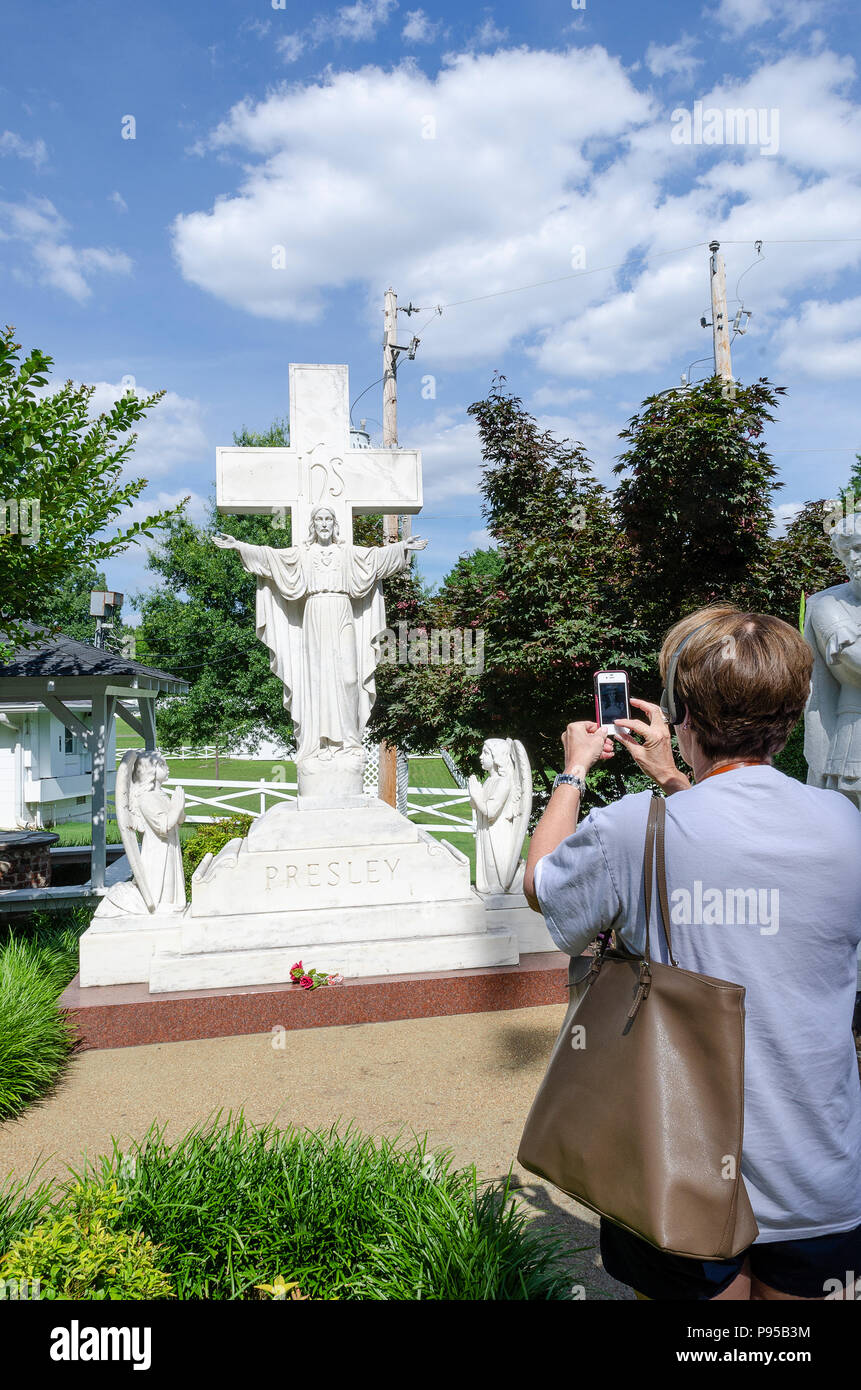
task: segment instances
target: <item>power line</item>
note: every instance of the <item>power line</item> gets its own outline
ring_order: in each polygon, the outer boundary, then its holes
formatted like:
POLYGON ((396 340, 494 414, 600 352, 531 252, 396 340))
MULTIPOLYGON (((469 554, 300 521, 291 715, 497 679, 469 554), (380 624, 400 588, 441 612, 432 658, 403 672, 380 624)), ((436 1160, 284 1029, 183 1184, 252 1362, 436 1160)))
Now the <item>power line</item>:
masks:
POLYGON ((362 391, 354 400, 349 410, 350 424, 352 427, 352 412, 355 406, 362 397, 375 386, 381 383, 383 379, 382 377, 373 382, 362 391))
MULTIPOLYGON (((604 265, 543 281, 501 290, 433 306, 430 317, 424 326, 445 310, 502 296, 548 286, 604 271, 624 268, 630 264, 630 259, 621 262, 604 265)), ((852 244, 861 242, 861 237, 845 238, 801 238, 767 239, 768 244, 852 244)), ((704 240, 690 245, 662 252, 656 252, 639 263, 646 265, 661 257, 676 255, 708 245, 704 240)), ((747 245, 757 241, 766 244, 766 238, 745 239, 721 239, 721 245, 747 245)), ((413 312, 424 312, 432 306, 414 306, 413 312)))
MULTIPOLYGON (((416 338, 420 337, 429 324, 446 310, 507 295, 545 287, 605 271, 626 268, 630 263, 630 259, 624 261, 573 272, 567 275, 471 297, 430 306, 409 305, 409 314, 430 310, 429 318, 418 328, 416 338)), ((790 244, 852 244, 861 243, 861 237, 845 238, 798 238, 768 239, 768 243, 773 245, 790 244)), ((722 239, 722 245, 747 245, 753 243, 757 250, 757 258, 740 276, 736 286, 736 296, 741 280, 753 266, 765 260, 760 247, 767 242, 765 238, 745 239, 722 239)), ((683 254, 690 250, 709 245, 704 241, 662 252, 657 252, 641 261, 640 265, 648 265, 658 258, 683 254)), ((365 393, 381 382, 381 378, 367 387, 354 400, 350 410, 352 425, 352 410, 365 393)))
MULTIPOLYGON (((842 238, 787 238, 781 239, 767 238, 756 238, 764 244, 767 240, 769 245, 784 244, 848 244, 861 242, 861 237, 842 238)), ((721 244, 730 245, 728 244, 745 245, 750 244, 754 239, 735 240, 721 238, 721 244)))
POLYGON ((738 292, 739 286, 742 280, 754 266, 762 263, 766 259, 762 252, 762 241, 758 240, 755 244, 757 255, 755 259, 739 276, 736 284, 734 302, 742 303, 738 296, 738 292))
MULTIPOLYGON (((548 280, 510 288, 443 304, 433 306, 431 318, 440 314, 445 310, 510 294, 522 292, 555 284, 609 270, 624 268, 631 262, 627 259, 622 262, 595 267, 589 270, 582 270, 548 280)), ((704 246, 707 242, 700 242, 683 247, 656 253, 640 262, 645 265, 660 257, 681 254, 689 250, 704 246)), ((432 306, 419 306, 420 312, 432 306)))
MULTIPOLYGON (((623 269, 631 264, 630 258, 623 261, 573 272, 564 276, 505 289, 432 306, 409 306, 409 313, 430 311, 429 317, 418 329, 416 337, 420 337, 429 324, 447 310, 512 294, 524 292, 615 269, 623 269)), ((852 244, 861 243, 861 237, 837 238, 798 238, 766 239, 770 245, 797 244, 852 244)), ((767 242, 765 238, 744 239, 722 239, 723 245, 747 245, 753 243, 757 248, 757 258, 739 277, 736 288, 748 270, 765 259, 760 247, 767 242)), ((709 245, 704 241, 662 252, 656 252, 639 263, 645 266, 662 257, 678 255, 709 245)), ((380 379, 364 390, 354 401, 351 411, 362 395, 379 383, 380 379)))

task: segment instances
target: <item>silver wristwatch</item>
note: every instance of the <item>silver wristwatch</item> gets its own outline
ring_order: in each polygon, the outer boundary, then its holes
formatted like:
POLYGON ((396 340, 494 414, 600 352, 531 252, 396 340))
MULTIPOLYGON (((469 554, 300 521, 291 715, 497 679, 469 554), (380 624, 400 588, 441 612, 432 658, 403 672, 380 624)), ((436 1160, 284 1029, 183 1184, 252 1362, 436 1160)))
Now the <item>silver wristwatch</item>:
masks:
POLYGON ((584 779, 577 775, 564 772, 556 775, 553 783, 552 790, 554 790, 561 785, 572 785, 577 787, 582 797, 586 790, 586 783, 584 779))

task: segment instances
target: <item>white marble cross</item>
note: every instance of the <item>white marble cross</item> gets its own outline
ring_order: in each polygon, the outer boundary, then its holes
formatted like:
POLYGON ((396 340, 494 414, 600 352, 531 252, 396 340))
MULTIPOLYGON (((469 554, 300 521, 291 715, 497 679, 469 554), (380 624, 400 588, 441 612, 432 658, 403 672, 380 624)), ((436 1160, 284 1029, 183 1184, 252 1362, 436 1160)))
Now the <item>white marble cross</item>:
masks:
POLYGON ((312 508, 324 502, 338 518, 342 541, 352 541, 352 515, 359 513, 418 513, 423 505, 420 451, 388 448, 374 449, 352 447, 349 418, 348 369, 346 365, 289 364, 290 446, 261 448, 234 446, 216 448, 217 506, 220 513, 284 514, 290 506, 293 545, 305 539, 312 508))

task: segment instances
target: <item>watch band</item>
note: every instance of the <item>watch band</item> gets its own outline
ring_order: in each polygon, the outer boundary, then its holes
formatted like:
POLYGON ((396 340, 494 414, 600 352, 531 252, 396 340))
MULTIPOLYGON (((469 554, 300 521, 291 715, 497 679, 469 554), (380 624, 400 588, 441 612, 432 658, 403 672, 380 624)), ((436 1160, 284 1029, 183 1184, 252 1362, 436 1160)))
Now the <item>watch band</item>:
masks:
POLYGON ((584 779, 577 775, 564 772, 556 775, 553 782, 552 791, 561 785, 572 785, 577 787, 582 797, 586 790, 586 783, 584 779))

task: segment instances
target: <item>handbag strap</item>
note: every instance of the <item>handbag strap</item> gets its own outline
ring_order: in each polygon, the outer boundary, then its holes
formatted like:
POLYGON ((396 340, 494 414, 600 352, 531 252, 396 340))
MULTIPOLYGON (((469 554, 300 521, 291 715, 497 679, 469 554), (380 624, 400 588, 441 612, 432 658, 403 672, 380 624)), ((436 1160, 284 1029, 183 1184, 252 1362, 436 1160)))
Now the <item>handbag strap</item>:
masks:
POLYGON ((653 876, 657 867, 657 883, 659 907, 659 915, 662 920, 670 964, 677 967, 678 963, 673 954, 670 926, 670 914, 666 875, 665 845, 666 801, 656 790, 652 795, 647 823, 644 856, 644 877, 646 928, 644 956, 647 964, 651 965, 651 915, 653 891, 653 876))

